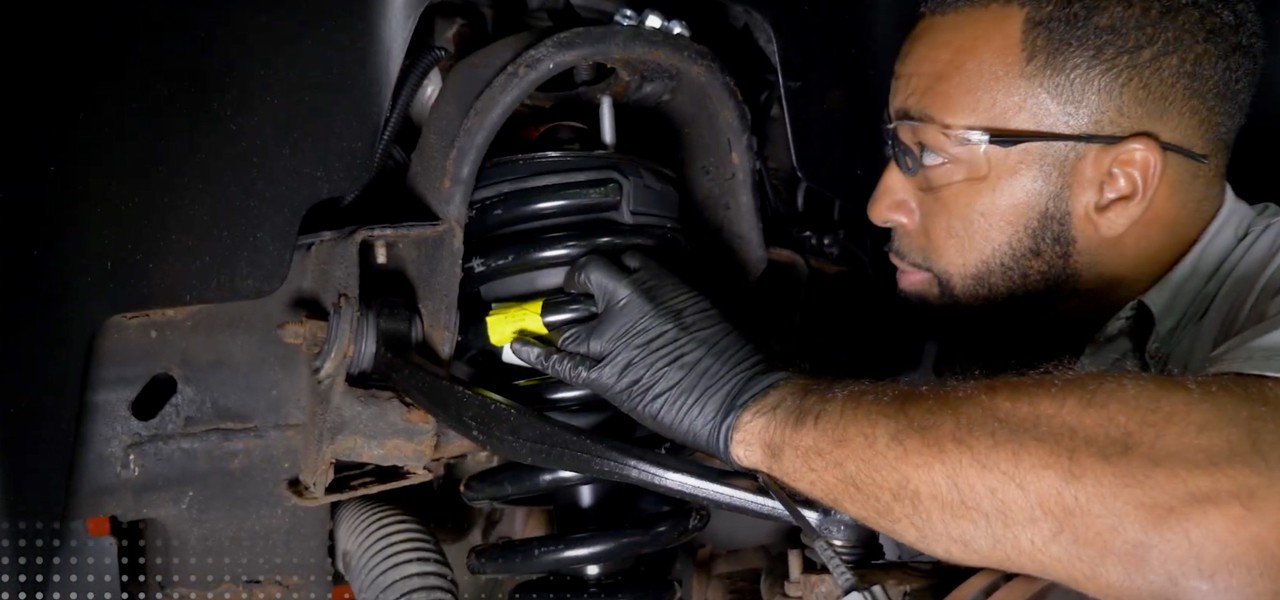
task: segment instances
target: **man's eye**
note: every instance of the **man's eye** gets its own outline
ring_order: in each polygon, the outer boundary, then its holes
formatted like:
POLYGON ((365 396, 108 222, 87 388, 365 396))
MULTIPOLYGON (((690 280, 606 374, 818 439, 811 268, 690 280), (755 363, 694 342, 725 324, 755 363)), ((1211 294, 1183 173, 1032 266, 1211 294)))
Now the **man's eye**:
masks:
POLYGON ((941 165, 947 162, 946 158, 939 154, 922 145, 919 152, 922 166, 929 167, 941 165))

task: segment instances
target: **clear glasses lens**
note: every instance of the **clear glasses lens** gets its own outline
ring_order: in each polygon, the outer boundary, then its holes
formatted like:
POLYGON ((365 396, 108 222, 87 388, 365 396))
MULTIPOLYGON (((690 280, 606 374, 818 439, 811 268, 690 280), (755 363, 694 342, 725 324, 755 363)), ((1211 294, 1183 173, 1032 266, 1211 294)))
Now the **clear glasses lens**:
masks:
POLYGON ((979 137, 980 132, 947 129, 939 125, 906 121, 899 121, 886 126, 886 135, 889 153, 902 173, 913 179, 922 189, 934 189, 961 182, 979 180, 987 176, 990 168, 985 139, 979 137))

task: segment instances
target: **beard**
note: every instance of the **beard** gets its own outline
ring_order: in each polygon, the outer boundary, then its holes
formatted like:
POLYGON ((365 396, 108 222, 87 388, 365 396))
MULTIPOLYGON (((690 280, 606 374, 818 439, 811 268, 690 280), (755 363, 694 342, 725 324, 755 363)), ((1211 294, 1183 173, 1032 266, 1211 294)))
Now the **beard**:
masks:
POLYGON ((923 326, 941 343, 934 374, 961 376, 991 375, 1032 370, 1076 357, 1096 329, 1092 321, 1079 322, 1061 310, 1078 295, 1082 275, 1076 260, 1076 240, 1065 186, 1055 186, 1044 194, 1044 202, 1028 224, 972 273, 962 278, 929 269, 937 278, 939 294, 933 298, 905 296, 913 303, 926 307, 923 326))
MULTIPOLYGON (((1068 195, 1064 186, 1052 186, 1044 195, 1044 202, 1025 228, 1018 232, 972 273, 962 278, 922 266, 935 275, 939 293, 935 299, 903 294, 911 302, 943 306, 967 306, 971 307, 1034 304, 1061 300, 1078 288, 1081 275, 1075 259, 1077 243, 1072 225, 1068 195)), ((900 252, 896 238, 890 245, 890 252, 900 257, 911 256, 900 252)))

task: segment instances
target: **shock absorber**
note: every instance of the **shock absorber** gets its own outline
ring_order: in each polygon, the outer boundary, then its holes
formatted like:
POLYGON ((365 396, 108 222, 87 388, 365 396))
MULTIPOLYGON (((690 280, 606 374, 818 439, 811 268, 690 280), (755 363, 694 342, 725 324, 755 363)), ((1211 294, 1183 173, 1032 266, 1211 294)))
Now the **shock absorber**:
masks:
MULTIPOLYGON (((544 333, 593 315, 595 306, 588 297, 564 295, 563 276, 577 259, 592 253, 612 255, 638 248, 658 258, 674 256, 681 248, 679 198, 670 174, 645 162, 606 152, 551 152, 496 160, 479 174, 467 224, 462 296, 463 332, 454 366, 454 375, 548 415, 600 433, 644 443, 654 437, 594 394, 568 385, 502 358, 501 348, 518 332, 544 333)), ((552 507, 553 535, 477 546, 468 556, 468 568, 477 575, 551 575, 517 585, 511 597, 566 598, 607 596, 673 598, 677 589, 670 577, 672 554, 665 551, 685 543, 705 527, 710 517, 704 508, 627 485, 515 463, 507 463, 470 476, 463 484, 463 497, 475 505, 539 505, 552 507)))

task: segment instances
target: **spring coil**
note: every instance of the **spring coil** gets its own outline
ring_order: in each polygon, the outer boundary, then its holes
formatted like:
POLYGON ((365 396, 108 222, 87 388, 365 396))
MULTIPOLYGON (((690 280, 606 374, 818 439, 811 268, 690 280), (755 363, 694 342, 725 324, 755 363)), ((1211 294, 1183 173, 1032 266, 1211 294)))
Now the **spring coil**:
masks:
MULTIPOLYGON (((850 568, 860 568, 884 560, 885 556, 883 548, 879 541, 877 533, 864 527, 858 526, 847 528, 844 533, 849 534, 840 539, 830 537, 826 539, 830 547, 839 558, 841 562, 850 568)), ((801 539, 806 546, 812 546, 812 539, 807 535, 802 534, 801 539)), ((816 561, 822 562, 816 553, 811 549, 806 553, 816 561)))
POLYGON ((863 543, 859 544, 840 541, 828 540, 835 553, 845 565, 851 568, 864 566, 884 559, 884 553, 878 543, 863 543))
MULTIPOLYGON (((467 225, 463 293, 474 308, 468 320, 483 328, 481 316, 493 303, 552 296, 540 306, 544 327, 554 329, 565 315, 582 311, 561 309, 563 274, 576 259, 591 253, 615 254, 634 248, 662 254, 680 247, 679 199, 669 174, 629 158, 599 153, 558 152, 498 160, 479 175, 467 225)), ((688 541, 705 527, 709 518, 705 509, 573 473, 509 463, 471 475, 462 485, 463 498, 475 505, 507 505, 528 500, 552 507, 556 533, 536 538, 500 542, 474 547, 468 557, 468 570, 477 575, 556 575, 525 582, 512 591, 510 597, 567 598, 607 596, 669 598, 674 588, 666 573, 639 575, 646 559, 688 541)), ((469 361, 465 360, 478 385, 556 418, 596 431, 619 411, 589 392, 497 362, 485 336, 471 337, 469 361)))
POLYGON ((436 538, 414 517, 395 507, 365 499, 356 499, 341 503, 334 514, 334 549, 337 568, 347 579, 356 598, 384 600, 457 600, 457 590, 452 570, 436 538))
MULTIPOLYGON (((499 159, 485 168, 478 177, 466 227, 461 301, 465 332, 459 342, 459 359, 472 373, 464 376, 479 386, 540 411, 579 410, 592 404, 609 412, 617 412, 592 393, 501 363, 485 332, 485 316, 495 303, 562 296, 565 273, 576 260, 591 253, 616 254, 639 249, 661 256, 674 256, 683 246, 679 218, 679 197, 670 174, 641 161, 604 153, 552 152, 499 159)), ((555 328, 566 323, 554 323, 551 308, 544 304, 543 325, 555 328)))

